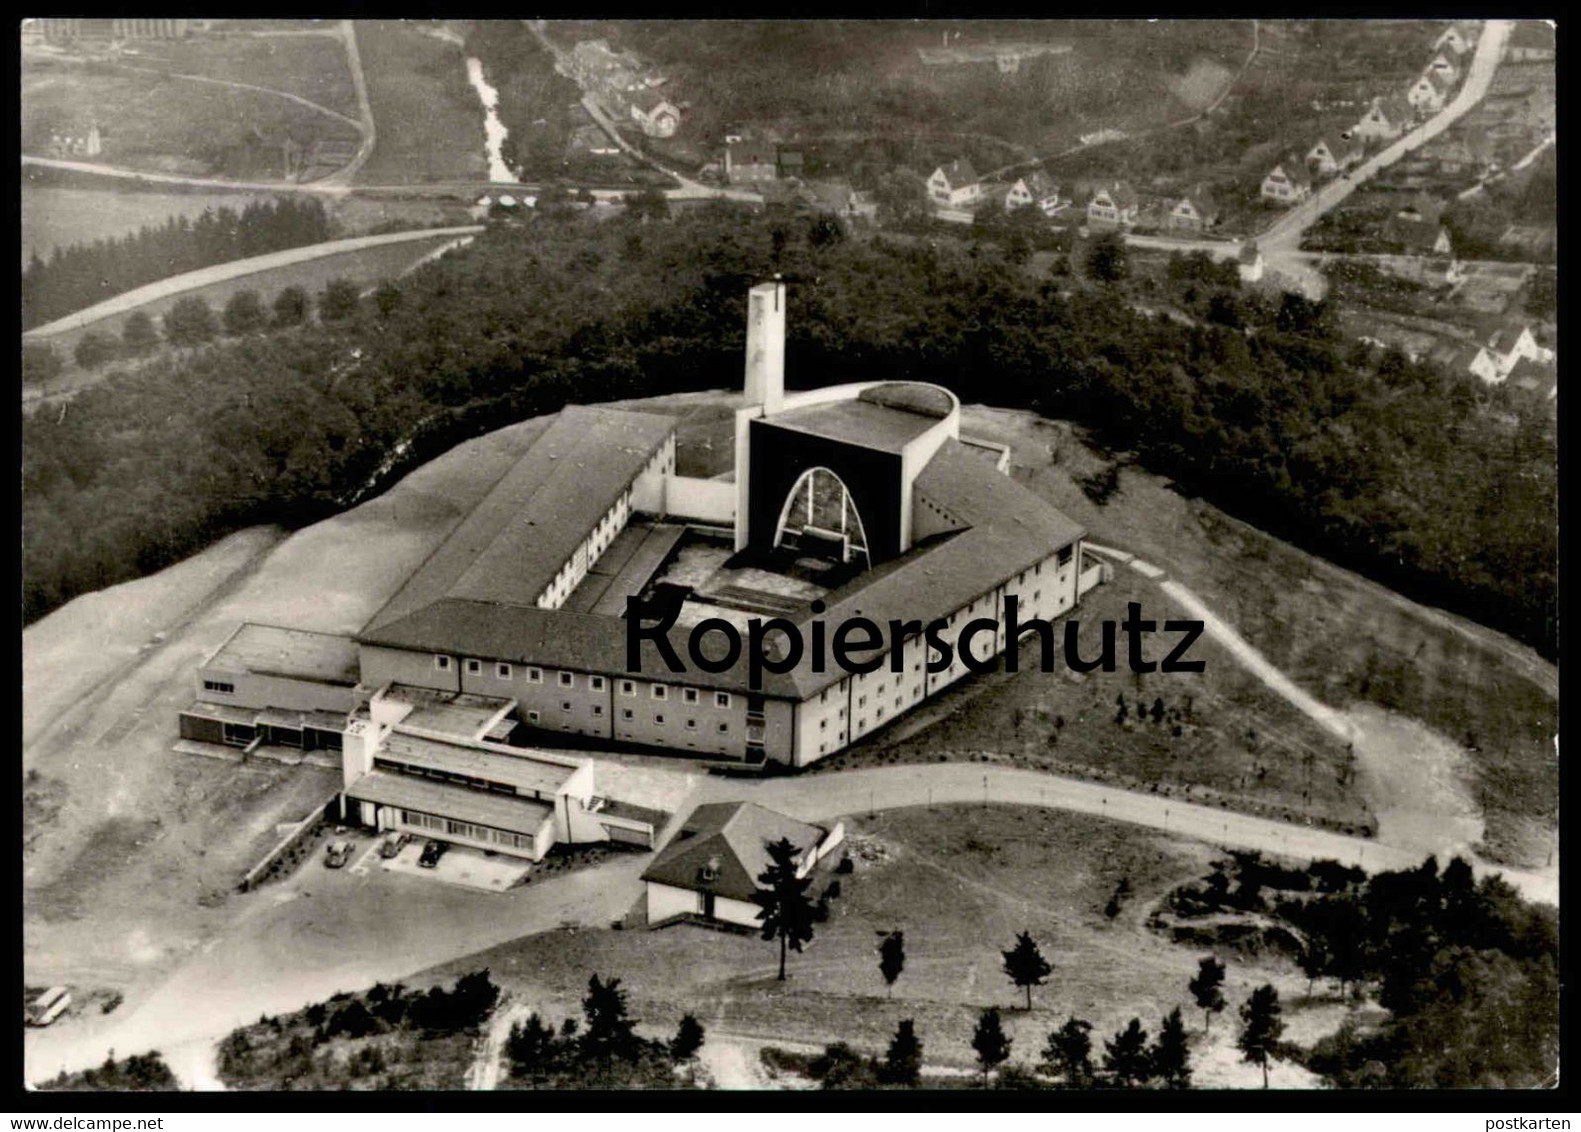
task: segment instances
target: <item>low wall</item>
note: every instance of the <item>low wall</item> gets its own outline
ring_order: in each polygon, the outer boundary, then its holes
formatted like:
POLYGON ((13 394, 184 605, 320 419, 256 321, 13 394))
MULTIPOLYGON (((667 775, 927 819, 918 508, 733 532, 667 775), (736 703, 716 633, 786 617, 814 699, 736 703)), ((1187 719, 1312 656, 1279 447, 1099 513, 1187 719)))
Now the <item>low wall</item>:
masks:
POLYGON ((284 836, 263 858, 244 874, 238 886, 239 891, 248 892, 273 876, 277 865, 289 867, 295 864, 311 844, 314 837, 332 810, 338 812, 340 795, 338 791, 316 808, 293 829, 284 836))

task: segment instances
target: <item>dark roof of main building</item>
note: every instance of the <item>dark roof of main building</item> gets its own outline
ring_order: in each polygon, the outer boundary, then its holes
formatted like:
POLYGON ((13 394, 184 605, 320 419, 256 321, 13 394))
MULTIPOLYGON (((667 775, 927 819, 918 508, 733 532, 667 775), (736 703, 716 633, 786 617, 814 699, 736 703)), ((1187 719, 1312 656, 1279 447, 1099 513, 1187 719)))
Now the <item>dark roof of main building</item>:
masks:
POLYGON ((578 546, 675 429, 674 417, 590 406, 568 406, 367 625, 363 638, 439 602, 456 601, 532 606, 578 546))

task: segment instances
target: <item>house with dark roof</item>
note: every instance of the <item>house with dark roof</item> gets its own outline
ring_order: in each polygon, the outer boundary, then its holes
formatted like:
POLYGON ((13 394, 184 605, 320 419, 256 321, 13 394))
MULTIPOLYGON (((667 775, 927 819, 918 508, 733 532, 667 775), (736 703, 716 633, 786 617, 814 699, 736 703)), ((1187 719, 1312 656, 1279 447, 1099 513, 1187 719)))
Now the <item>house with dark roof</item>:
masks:
POLYGON ((978 175, 968 159, 959 157, 948 164, 936 168, 927 181, 928 196, 935 204, 955 208, 976 202, 983 196, 983 186, 978 175))
POLYGON ((1475 41, 1475 25, 1464 23, 1450 23, 1440 33, 1433 43, 1433 50, 1451 52, 1457 56, 1464 55, 1475 41))
POLYGON ((1374 98, 1368 110, 1350 130, 1350 137, 1361 140, 1374 139, 1391 140, 1402 135, 1414 120, 1415 116, 1411 105, 1402 96, 1392 96, 1374 98))
POLYGON ((1450 87, 1438 74, 1431 70, 1426 70, 1407 89, 1406 100, 1420 115, 1434 114, 1443 109, 1450 92, 1450 87))
POLYGON ((1141 204, 1139 195, 1126 181, 1116 181, 1111 184, 1099 186, 1093 191, 1086 204, 1088 223, 1100 227, 1131 226, 1137 222, 1141 204))
POLYGON ((696 807, 643 873, 648 926, 655 927, 685 917, 758 929, 760 908, 753 898, 759 887, 758 879, 771 864, 767 846, 784 838, 797 848, 797 876, 805 876, 844 841, 844 824, 838 823, 831 829, 807 823, 750 802, 710 803, 696 807))
POLYGON ((1360 163, 1364 156, 1364 148, 1361 142, 1353 137, 1341 137, 1331 146, 1327 137, 1320 137, 1306 154, 1305 159, 1308 169, 1320 176, 1331 176, 1344 169, 1360 163))
POLYGON ((1532 62, 1549 61, 1555 58, 1556 35, 1554 25, 1547 20, 1528 19, 1516 21, 1507 44, 1507 58, 1512 62, 1532 62))
POLYGON ((1263 199, 1279 203, 1290 204, 1304 199, 1311 193, 1312 183, 1302 162, 1292 156, 1275 166, 1265 177, 1260 186, 1260 195, 1263 199))
POLYGON ((1058 184, 1044 171, 1039 169, 1024 177, 1018 178, 1007 188, 1004 198, 1005 211, 1014 211, 1028 205, 1035 205, 1047 216, 1053 217, 1060 209, 1059 191, 1058 184))
POLYGON ((630 116, 646 136, 661 138, 672 137, 680 127, 681 111, 675 104, 652 88, 642 85, 627 93, 627 102, 630 116))
POLYGON ((1192 192, 1169 203, 1164 222, 1169 229, 1193 232, 1200 232, 1217 226, 1220 216, 1220 207, 1212 191, 1199 185, 1192 192))
POLYGON ((725 149, 724 168, 727 181, 733 184, 770 182, 776 179, 778 169, 774 147, 769 143, 749 139, 727 144, 725 149))

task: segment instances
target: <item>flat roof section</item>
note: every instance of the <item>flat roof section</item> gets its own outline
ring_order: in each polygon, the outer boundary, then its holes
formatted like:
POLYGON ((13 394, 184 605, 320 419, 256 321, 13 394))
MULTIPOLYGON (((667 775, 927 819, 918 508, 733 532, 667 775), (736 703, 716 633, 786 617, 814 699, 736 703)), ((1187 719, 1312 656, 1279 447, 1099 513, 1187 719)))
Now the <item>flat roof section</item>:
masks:
POLYGON ((473 739, 478 737, 495 722, 499 716, 513 705, 514 700, 467 693, 455 693, 400 684, 391 684, 382 695, 383 700, 410 705, 412 709, 401 722, 407 726, 473 739))
POLYGON ((404 732, 397 728, 388 733, 374 757, 513 786, 519 789, 545 793, 557 792, 578 768, 535 758, 528 754, 510 755, 404 732))
POLYGON ((362 776, 345 791, 348 798, 417 811, 434 816, 469 822, 528 836, 536 836, 545 821, 552 816, 553 808, 547 803, 484 792, 410 776, 375 770, 362 776))
POLYGON ((790 409, 760 419, 765 424, 808 433, 875 450, 898 454, 909 443, 941 422, 937 416, 856 399, 790 409))
POLYGON ((204 666, 352 687, 357 684, 360 671, 357 644, 352 637, 245 622, 232 635, 208 660, 204 666))

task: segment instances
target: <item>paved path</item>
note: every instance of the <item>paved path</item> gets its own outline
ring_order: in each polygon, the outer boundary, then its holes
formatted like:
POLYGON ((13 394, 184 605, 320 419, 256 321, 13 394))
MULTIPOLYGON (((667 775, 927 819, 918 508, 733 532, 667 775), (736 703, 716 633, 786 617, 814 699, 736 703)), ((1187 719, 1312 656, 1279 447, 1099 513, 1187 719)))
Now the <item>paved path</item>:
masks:
POLYGON ((382 234, 325 242, 220 264, 175 276, 128 291, 70 315, 25 332, 24 340, 47 338, 66 331, 75 330, 112 316, 125 313, 147 303, 187 291, 261 272, 335 255, 406 242, 445 236, 472 236, 484 230, 481 224, 382 234))
MULTIPOLYGON (((1483 99, 1490 85, 1512 26, 1510 21, 1487 21, 1465 78, 1456 96, 1439 113, 1412 130, 1351 171, 1348 177, 1337 177, 1317 189, 1309 198, 1285 212, 1261 233, 1253 238, 1271 269, 1322 289, 1323 281, 1311 267, 1308 254, 1300 252, 1301 235, 1321 218, 1344 201, 1362 182, 1444 132, 1483 99)), ((1206 251, 1223 259, 1238 255, 1245 241, 1174 240, 1167 237, 1127 235, 1127 243, 1139 247, 1185 251, 1206 251)))
POLYGON ((513 1024, 525 1021, 532 1011, 528 1004, 512 1000, 507 993, 497 1004, 479 1046, 478 1055, 468 1075, 467 1089, 475 1091, 487 1091, 496 1089, 500 1075, 503 1050, 513 1024))

